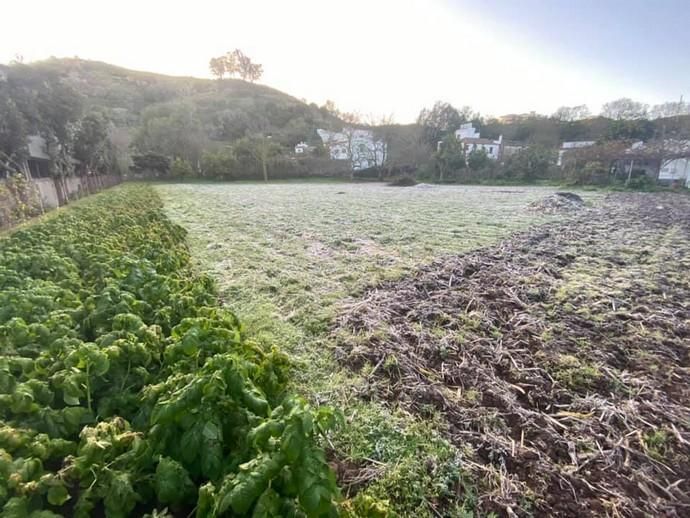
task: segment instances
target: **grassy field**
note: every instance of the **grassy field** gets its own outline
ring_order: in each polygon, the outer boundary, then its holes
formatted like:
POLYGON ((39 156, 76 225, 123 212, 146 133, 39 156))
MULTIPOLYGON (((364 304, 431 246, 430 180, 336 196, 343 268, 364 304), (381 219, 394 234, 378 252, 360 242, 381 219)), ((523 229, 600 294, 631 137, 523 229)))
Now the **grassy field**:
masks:
MULTIPOLYGON (((332 404, 342 410, 349 425, 332 439, 331 450, 345 492, 390 499, 393 510, 403 515, 435 516, 439 509, 454 509, 456 515, 474 506, 471 486, 464 486, 456 448, 442 438, 446 421, 436 414, 422 420, 400 408, 386 406, 370 396, 370 381, 366 372, 355 375, 338 363, 331 330, 336 313, 350 300, 378 281, 393 279, 440 256, 465 252, 494 243, 516 231, 554 218, 527 210, 527 205, 554 191, 548 188, 434 186, 430 187, 397 188, 374 184, 312 183, 276 184, 176 184, 159 186, 169 216, 190 231, 190 244, 199 268, 216 278, 225 304, 239 315, 253 340, 278 344, 295 358, 297 389, 314 402, 332 404)), ((598 199, 598 194, 588 193, 586 200, 598 199)))

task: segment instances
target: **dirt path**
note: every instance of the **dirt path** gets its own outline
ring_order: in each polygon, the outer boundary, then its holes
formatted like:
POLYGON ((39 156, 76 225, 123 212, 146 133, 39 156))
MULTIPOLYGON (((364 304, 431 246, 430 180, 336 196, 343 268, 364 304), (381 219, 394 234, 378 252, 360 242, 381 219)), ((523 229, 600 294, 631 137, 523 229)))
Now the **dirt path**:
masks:
POLYGON ((463 464, 477 488, 479 510, 509 516, 535 514, 539 516, 689 516, 690 508, 690 197, 670 194, 617 194, 609 196, 597 209, 584 211, 566 222, 543 226, 477 252, 441 259, 404 280, 380 284, 349 305, 334 329, 343 363, 369 376, 365 397, 373 396, 403 405, 419 415, 439 413, 449 422, 448 437, 466 452, 463 464))

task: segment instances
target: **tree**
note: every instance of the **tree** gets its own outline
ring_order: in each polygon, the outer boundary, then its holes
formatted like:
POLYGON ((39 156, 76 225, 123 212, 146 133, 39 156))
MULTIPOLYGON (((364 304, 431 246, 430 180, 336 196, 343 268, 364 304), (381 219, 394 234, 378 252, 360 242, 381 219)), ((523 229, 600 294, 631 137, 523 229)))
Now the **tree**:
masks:
POLYGON ((192 163, 198 163, 203 145, 204 136, 201 125, 193 105, 183 102, 154 105, 145 109, 141 117, 141 126, 134 138, 133 145, 140 152, 152 152, 176 158, 182 158, 192 163))
POLYGON ((174 178, 189 178, 195 176, 193 167, 189 162, 185 160, 180 158, 176 158, 172 163, 170 170, 170 175, 174 178))
POLYGON ((243 138, 237 141, 234 146, 234 151, 240 162, 248 162, 252 163, 260 168, 262 174, 263 180, 267 182, 269 178, 268 171, 269 162, 281 153, 281 149, 280 145, 273 141, 270 135, 258 134, 253 136, 243 138))
POLYGON ((90 170, 107 169, 109 162, 110 154, 108 132, 108 122, 100 113, 94 112, 87 115, 76 124, 73 144, 74 156, 79 160, 90 170))
POLYGON ((555 162, 554 150, 540 146, 529 146, 509 156, 506 160, 504 166, 504 173, 507 178, 528 181, 548 177, 550 168, 555 162))
POLYGON ((652 121, 645 119, 638 119, 634 120, 624 119, 610 120, 609 126, 604 136, 605 139, 612 140, 646 140, 654 136, 656 129, 652 121))
POLYGON ((202 176, 207 178, 226 179, 233 179, 237 166, 237 161, 233 147, 228 146, 216 151, 207 151, 203 153, 201 160, 201 168, 202 176))
POLYGON ((579 105, 571 107, 563 106, 558 108, 552 117, 560 122, 573 122, 585 119, 590 117, 591 113, 587 105, 579 105))
POLYGON ((218 80, 222 80, 226 72, 226 62, 225 57, 215 57, 210 59, 209 66, 211 72, 218 80))
POLYGON ((635 101, 629 98, 621 98, 607 103, 602 106, 601 116, 616 120, 637 120, 647 118, 649 105, 635 101))
POLYGON ((70 138, 69 129, 69 125, 80 117, 83 108, 82 99, 73 88, 56 78, 52 81, 46 84, 38 93, 36 100, 37 106, 42 118, 42 123, 55 137, 59 143, 66 147, 69 143, 70 138))
POLYGON ((422 139, 430 148, 435 149, 437 145, 448 133, 453 132, 464 122, 466 122, 466 115, 462 115, 458 110, 449 103, 437 101, 430 110, 426 108, 422 109, 417 119, 417 124, 422 128, 422 139))
POLYGON ((444 182, 451 173, 455 173, 466 166, 466 156, 461 142, 456 137, 454 133, 449 133, 439 145, 437 151, 434 156, 436 167, 439 173, 439 182, 444 182))
POLYGON ((690 103, 684 102, 682 98, 678 101, 667 102, 653 106, 650 111, 650 118, 654 119, 659 118, 678 117, 676 116, 690 115, 690 103))
POLYGON ((363 125, 364 121, 363 117, 357 112, 345 112, 338 109, 334 101, 328 99, 321 108, 321 110, 326 112, 331 115, 350 125, 363 125))
POLYGON ((428 163, 432 160, 432 153, 427 145, 422 141, 420 128, 416 125, 412 124, 410 125, 400 125, 392 126, 387 129, 387 134, 386 139, 388 144, 387 157, 388 170, 393 174, 416 172, 421 165, 428 163))
POLYGON ((8 95, 4 95, 0 91, 0 176, 19 169, 18 159, 26 152, 27 136, 27 123, 23 115, 19 110, 14 102, 8 95))
POLYGON ((221 80, 225 74, 231 77, 237 74, 241 79, 252 82, 260 79, 263 74, 263 67, 261 64, 253 63, 250 58, 239 49, 235 49, 233 52, 228 52, 223 56, 211 58, 209 64, 209 68, 214 76, 221 80))
POLYGON ((475 172, 480 171, 484 169, 490 165, 491 161, 484 149, 476 149, 469 153, 467 157, 467 164, 470 170, 475 172))
POLYGON ((133 165, 131 168, 133 172, 140 173, 152 172, 157 175, 166 176, 170 173, 170 159, 166 156, 155 153, 145 153, 143 154, 136 154, 132 156, 133 165))
POLYGON ((249 57, 244 54, 240 49, 236 49, 233 54, 237 64, 237 71, 241 78, 248 81, 253 82, 261 78, 263 71, 262 65, 253 63, 249 57))
POLYGON ((385 172, 385 167, 389 159, 389 153, 390 143, 396 133, 397 126, 394 123, 394 119, 393 115, 387 115, 377 116, 370 114, 365 120, 366 124, 371 127, 371 134, 372 142, 366 146, 365 154, 367 155, 369 163, 373 163, 375 168, 378 170, 379 180, 383 179, 385 172))

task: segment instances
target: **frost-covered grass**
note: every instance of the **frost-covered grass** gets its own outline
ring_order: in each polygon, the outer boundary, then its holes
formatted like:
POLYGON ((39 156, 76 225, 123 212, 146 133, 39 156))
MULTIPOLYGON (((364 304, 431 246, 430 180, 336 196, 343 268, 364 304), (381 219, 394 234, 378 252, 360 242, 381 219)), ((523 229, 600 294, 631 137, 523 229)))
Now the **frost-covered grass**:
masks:
MULTIPOLYGON (((528 204, 553 192, 551 188, 464 186, 390 187, 379 184, 317 183, 172 184, 159 186, 169 216, 190 231, 189 240, 199 268, 211 274, 217 281, 224 303, 236 312, 253 338, 279 345, 292 354, 296 364, 297 389, 314 401, 338 406, 345 414, 349 427, 334 438, 335 457, 357 466, 371 467, 372 478, 365 493, 380 497, 391 497, 393 507, 402 514, 433 515, 440 501, 447 510, 450 498, 460 505, 469 498, 468 493, 449 495, 443 493, 457 486, 458 467, 457 452, 439 436, 442 420, 420 423, 398 409, 391 409, 379 402, 367 402, 357 395, 366 389, 366 380, 339 365, 334 358, 328 331, 341 303, 374 282, 402 275, 440 255, 461 253, 496 242, 511 233, 546 220, 547 216, 525 210, 528 204), (442 476, 430 476, 429 466, 443 466, 442 476)), ((591 193, 582 196, 591 199, 600 195, 591 193)))

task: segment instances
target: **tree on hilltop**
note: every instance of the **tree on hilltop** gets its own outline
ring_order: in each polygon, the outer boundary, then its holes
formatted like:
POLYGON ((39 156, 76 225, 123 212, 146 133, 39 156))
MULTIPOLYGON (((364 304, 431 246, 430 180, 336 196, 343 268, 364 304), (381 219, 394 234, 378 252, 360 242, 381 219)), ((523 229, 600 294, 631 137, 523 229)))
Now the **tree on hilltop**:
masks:
POLYGON ((226 74, 230 77, 237 75, 243 80, 253 82, 261 78, 263 74, 263 67, 261 64, 253 63, 252 60, 239 49, 235 49, 234 51, 225 53, 225 55, 211 58, 209 62, 209 67, 212 74, 221 81, 226 74))

